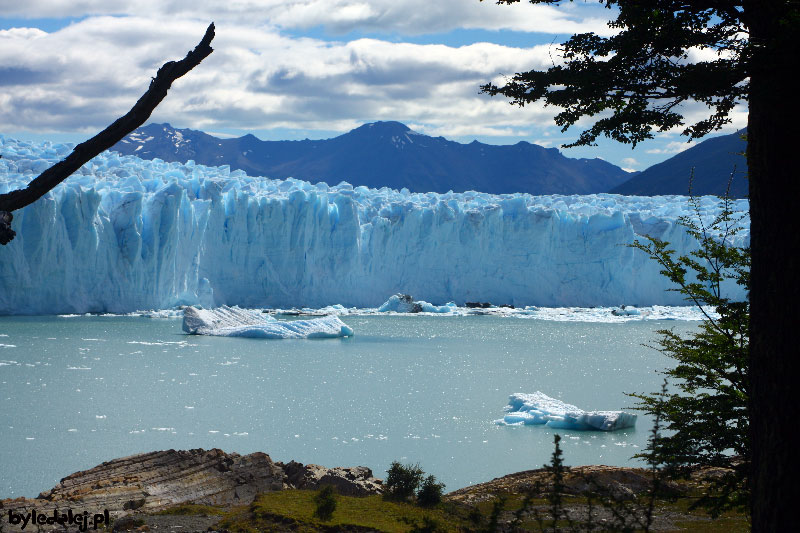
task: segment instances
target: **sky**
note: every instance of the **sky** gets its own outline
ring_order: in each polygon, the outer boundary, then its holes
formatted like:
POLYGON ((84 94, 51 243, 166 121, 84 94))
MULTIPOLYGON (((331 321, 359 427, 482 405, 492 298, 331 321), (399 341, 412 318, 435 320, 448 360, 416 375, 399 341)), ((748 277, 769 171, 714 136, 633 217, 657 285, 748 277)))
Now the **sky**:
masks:
MULTIPOLYGON (((206 0, 0 0, 0 134, 19 139, 79 142, 90 137, 131 109, 163 62, 180 59, 199 42, 211 20, 216 23, 215 52, 175 84, 148 122, 169 122, 173 127, 198 129, 223 138, 251 133, 264 140, 331 138, 374 120, 399 120, 418 132, 466 143, 476 140, 490 144, 512 144, 523 141, 553 148, 575 140, 582 129, 579 123, 563 133, 552 121, 559 109, 536 104, 518 108, 504 98, 479 94, 480 85, 490 81, 498 84, 516 72, 546 68, 558 60, 558 45, 574 33, 591 32, 609 36, 608 22, 615 13, 594 2, 569 2, 555 7, 529 4, 497 5, 491 0, 229 0, 225 2, 206 0)), ((629 170, 642 170, 691 146, 678 130, 660 134, 634 148, 604 139, 596 146, 561 150, 569 157, 602 158, 629 170)), ((733 123, 719 133, 731 133, 746 126, 747 109, 742 105, 732 113, 733 123)), ((706 107, 695 103, 683 108, 687 120, 703 118, 706 107)))

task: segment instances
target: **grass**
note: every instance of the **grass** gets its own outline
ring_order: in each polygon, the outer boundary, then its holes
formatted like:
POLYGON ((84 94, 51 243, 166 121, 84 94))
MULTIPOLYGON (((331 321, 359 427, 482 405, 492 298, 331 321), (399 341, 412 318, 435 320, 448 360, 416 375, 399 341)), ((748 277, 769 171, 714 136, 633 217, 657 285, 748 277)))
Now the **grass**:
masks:
POLYGON ((425 516, 438 522, 441 531, 462 531, 467 524, 465 512, 453 505, 443 505, 424 509, 412 504, 386 500, 379 496, 355 497, 337 496, 337 506, 330 520, 324 522, 313 515, 315 491, 292 490, 261 494, 249 507, 228 513, 219 526, 234 532, 249 532, 269 530, 282 527, 296 531, 316 531, 323 529, 356 531, 361 529, 395 533, 407 532, 417 525, 422 525, 425 516))
MULTIPOLYGON (((314 516, 316 491, 288 490, 260 494, 252 504, 228 510, 207 505, 185 504, 162 511, 158 515, 190 515, 221 516, 219 527, 237 533, 247 533, 259 531, 291 531, 295 532, 340 531, 357 532, 370 530, 391 533, 408 532, 423 525, 425 518, 435 521, 440 532, 474 531, 485 526, 492 509, 492 501, 484 501, 476 505, 482 516, 482 524, 477 524, 468 519, 472 507, 448 501, 432 508, 424 508, 408 503, 386 500, 379 496, 357 497, 336 495, 337 506, 330 520, 323 521, 314 516)), ((750 531, 749 517, 742 513, 728 513, 713 521, 701 510, 689 510, 696 497, 690 496, 671 501, 658 500, 656 514, 671 516, 675 531, 705 533, 742 533, 750 531)), ((523 499, 521 494, 507 493, 506 497, 504 521, 510 518, 510 513, 521 507, 523 499)), ((564 496, 565 508, 586 505, 587 499, 581 496, 564 496)), ((535 498, 532 504, 543 512, 543 518, 548 519, 547 511, 548 501, 543 498, 535 498)), ((526 531, 539 531, 538 525, 529 517, 523 521, 522 529, 526 531)))

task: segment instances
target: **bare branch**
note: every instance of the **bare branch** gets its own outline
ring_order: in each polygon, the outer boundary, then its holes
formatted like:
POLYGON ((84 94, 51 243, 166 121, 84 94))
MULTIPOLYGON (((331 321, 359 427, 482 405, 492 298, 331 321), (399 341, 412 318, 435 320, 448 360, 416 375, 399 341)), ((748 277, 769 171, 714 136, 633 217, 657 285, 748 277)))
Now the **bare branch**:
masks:
POLYGON ((155 108, 166 96, 173 82, 187 73, 214 51, 210 44, 215 35, 215 25, 211 23, 199 44, 180 61, 169 61, 160 68, 145 94, 139 99, 129 112, 92 138, 77 145, 69 156, 46 170, 28 184, 26 188, 13 191, 0 195, 0 244, 5 245, 13 239, 15 232, 11 229, 12 211, 23 208, 32 203, 47 193, 77 170, 84 164, 105 150, 109 149, 129 133, 143 124, 148 119, 155 108))

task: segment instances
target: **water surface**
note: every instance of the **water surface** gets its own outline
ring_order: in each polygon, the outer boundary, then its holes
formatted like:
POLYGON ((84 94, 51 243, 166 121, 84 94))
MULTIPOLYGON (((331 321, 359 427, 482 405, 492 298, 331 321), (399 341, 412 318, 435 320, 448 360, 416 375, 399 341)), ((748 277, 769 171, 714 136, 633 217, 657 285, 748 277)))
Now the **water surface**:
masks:
MULTIPOLYGON (((539 391, 586 409, 621 409, 634 404, 624 393, 657 391, 663 378, 656 371, 671 363, 665 356, 641 345, 655 340, 655 330, 666 327, 688 332, 697 322, 655 320, 623 323, 560 322, 491 316, 342 316, 356 336, 344 339, 270 341, 255 339, 186 336, 179 320, 136 317, 0 317, 0 497, 34 496, 68 474, 120 456, 159 449, 220 448, 228 452, 265 451, 275 460, 339 466, 367 465, 380 477, 393 460, 417 463, 447 484, 447 491, 520 470, 541 467, 552 452, 553 430, 541 426, 507 427, 495 425, 510 393, 539 391)), ((563 431, 566 464, 632 465, 630 457, 645 446, 651 421, 641 415, 636 429, 611 433, 563 431)))

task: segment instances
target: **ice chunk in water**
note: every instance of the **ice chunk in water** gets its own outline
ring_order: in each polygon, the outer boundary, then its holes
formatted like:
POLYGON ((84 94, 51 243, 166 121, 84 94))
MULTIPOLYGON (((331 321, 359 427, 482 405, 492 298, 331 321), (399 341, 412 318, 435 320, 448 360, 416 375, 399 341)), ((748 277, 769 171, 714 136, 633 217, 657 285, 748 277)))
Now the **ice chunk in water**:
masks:
POLYGON ((337 317, 329 316, 309 320, 279 321, 273 317, 254 311, 224 306, 211 310, 199 309, 189 306, 184 309, 183 330, 190 334, 273 339, 324 338, 331 338, 352 336, 354 331, 337 317))
POLYGON ((495 422, 501 425, 538 425, 543 424, 553 428, 572 430, 593 430, 610 431, 634 427, 638 415, 619 411, 585 411, 575 406, 550 397, 539 391, 530 394, 516 393, 509 396, 509 402, 505 409, 507 413, 503 418, 495 422))
POLYGON ((458 306, 453 302, 449 302, 441 306, 437 306, 425 301, 416 301, 410 295, 404 294, 396 294, 392 296, 378 308, 379 312, 416 313, 451 313, 456 311, 458 306))

